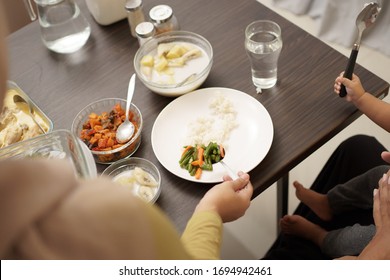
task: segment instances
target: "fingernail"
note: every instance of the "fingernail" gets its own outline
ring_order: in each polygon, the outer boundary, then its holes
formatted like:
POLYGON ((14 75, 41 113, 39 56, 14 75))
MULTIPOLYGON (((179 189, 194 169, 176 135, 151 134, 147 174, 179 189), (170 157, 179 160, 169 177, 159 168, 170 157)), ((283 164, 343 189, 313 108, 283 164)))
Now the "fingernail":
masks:
POLYGON ((387 174, 383 174, 382 181, 383 182, 387 182, 388 180, 388 178, 387 174))
POLYGON ((378 191, 378 189, 374 189, 373 192, 373 196, 375 197, 377 195, 378 191))
POLYGON ((238 172, 239 177, 245 180, 247 180, 249 177, 249 175, 243 172, 238 172))

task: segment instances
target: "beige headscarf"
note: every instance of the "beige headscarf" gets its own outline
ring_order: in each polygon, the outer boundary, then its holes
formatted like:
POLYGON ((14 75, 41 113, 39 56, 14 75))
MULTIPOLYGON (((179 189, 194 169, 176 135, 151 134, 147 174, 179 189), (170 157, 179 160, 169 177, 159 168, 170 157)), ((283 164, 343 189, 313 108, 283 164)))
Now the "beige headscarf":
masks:
POLYGON ((56 160, 36 160, 8 161, 0 162, 0 259, 167 259, 188 258, 182 246, 178 235, 167 219, 158 209, 143 202, 132 195, 130 191, 103 178, 87 181, 76 180, 72 167, 66 161, 56 160), (167 242, 161 242, 164 238, 167 242))

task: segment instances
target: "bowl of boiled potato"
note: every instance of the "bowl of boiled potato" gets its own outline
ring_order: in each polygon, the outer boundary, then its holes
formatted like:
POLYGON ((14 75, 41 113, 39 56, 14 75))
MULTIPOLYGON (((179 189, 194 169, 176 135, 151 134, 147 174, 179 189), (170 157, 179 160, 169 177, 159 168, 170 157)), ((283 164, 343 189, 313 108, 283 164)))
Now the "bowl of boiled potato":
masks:
POLYGON ((198 34, 186 31, 172 31, 157 35, 142 45, 137 52, 134 58, 134 67, 138 77, 151 91, 164 96, 176 97, 197 89, 207 78, 211 69, 213 62, 213 50, 211 45, 208 40, 198 34))

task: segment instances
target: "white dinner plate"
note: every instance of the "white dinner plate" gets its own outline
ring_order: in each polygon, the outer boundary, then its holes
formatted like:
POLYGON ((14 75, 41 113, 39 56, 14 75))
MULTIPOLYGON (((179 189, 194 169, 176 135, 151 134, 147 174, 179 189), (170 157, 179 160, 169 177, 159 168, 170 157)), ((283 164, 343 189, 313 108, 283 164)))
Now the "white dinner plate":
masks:
POLYGON ((183 149, 183 140, 189 134, 187 130, 190 123, 200 117, 211 116, 209 105, 212 99, 221 94, 232 103, 237 114, 236 121, 238 125, 231 133, 226 143, 227 148, 224 161, 234 170, 248 172, 254 168, 265 158, 272 144, 274 131, 272 121, 268 112, 262 104, 254 98, 247 94, 237 90, 226 88, 204 88, 192 92, 179 97, 174 100, 165 107, 160 113, 156 119, 153 126, 151 136, 152 147, 155 154, 160 163, 169 171, 177 176, 190 181, 205 183, 214 183, 221 182, 223 175, 228 174, 221 164, 213 164, 213 171, 204 171, 199 180, 190 175, 187 170, 180 168, 179 162, 183 149))

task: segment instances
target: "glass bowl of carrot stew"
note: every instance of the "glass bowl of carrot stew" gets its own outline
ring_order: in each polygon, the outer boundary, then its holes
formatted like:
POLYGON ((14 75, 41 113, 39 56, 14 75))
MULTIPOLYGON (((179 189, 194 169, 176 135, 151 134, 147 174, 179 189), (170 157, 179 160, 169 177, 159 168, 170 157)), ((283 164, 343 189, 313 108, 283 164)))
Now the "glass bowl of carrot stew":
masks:
POLYGON ((141 142, 141 135, 143 123, 142 114, 136 105, 131 102, 129 118, 136 128, 131 139, 127 142, 123 144, 118 143, 116 139, 116 131, 119 125, 124 121, 125 117, 126 100, 118 98, 106 98, 94 102, 88 105, 77 114, 72 125, 72 132, 84 142, 91 151, 94 158, 97 163, 110 164, 124 158, 130 157, 138 148, 141 142))

